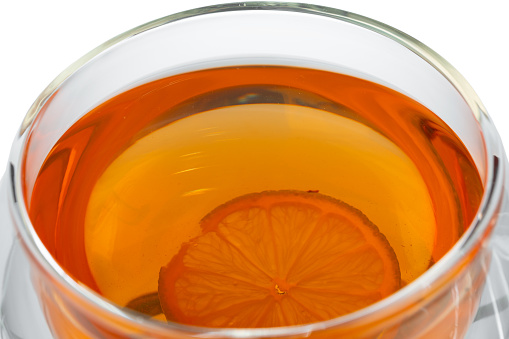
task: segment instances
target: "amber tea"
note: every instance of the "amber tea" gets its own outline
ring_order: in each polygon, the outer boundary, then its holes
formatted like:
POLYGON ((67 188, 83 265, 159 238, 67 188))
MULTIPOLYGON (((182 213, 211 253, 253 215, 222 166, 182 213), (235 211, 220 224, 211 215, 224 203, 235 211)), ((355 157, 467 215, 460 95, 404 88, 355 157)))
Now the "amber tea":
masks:
POLYGON ((52 149, 39 173, 29 205, 30 217, 41 239, 57 261, 73 277, 113 302, 161 320, 208 327, 270 327, 311 323, 344 315, 375 303, 419 277, 451 248, 473 219, 483 192, 481 180, 467 149, 449 127, 428 109, 401 93, 372 82, 350 76, 320 70, 277 66, 247 66, 210 69, 172 76, 135 87, 106 101, 74 124, 52 149))

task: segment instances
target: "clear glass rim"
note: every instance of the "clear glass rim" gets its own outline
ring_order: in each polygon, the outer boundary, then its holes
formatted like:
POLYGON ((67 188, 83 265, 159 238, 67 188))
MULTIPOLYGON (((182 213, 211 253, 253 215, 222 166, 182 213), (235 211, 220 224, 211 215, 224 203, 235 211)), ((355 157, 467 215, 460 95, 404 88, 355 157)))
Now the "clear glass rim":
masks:
POLYGON ((481 102, 471 87, 457 70, 431 49, 404 33, 392 27, 369 18, 341 10, 322 6, 299 3, 263 2, 242 2, 215 5, 194 9, 166 16, 134 28, 107 41, 82 57, 57 76, 39 96, 29 110, 21 126, 18 138, 15 143, 19 143, 16 153, 13 145, 10 174, 13 191, 12 199, 16 205, 14 217, 18 219, 18 230, 29 253, 36 262, 65 288, 93 307, 99 308, 112 316, 155 333, 163 334, 170 329, 187 333, 204 334, 213 337, 242 338, 258 338, 293 335, 312 332, 330 328, 357 324, 377 313, 384 317, 389 317, 382 310, 407 304, 424 288, 446 276, 452 267, 456 266, 466 253, 470 253, 474 249, 477 242, 489 229, 490 221, 496 214, 503 190, 503 176, 505 164, 502 160, 496 163, 492 155, 502 147, 498 135, 494 138, 485 138, 487 178, 484 195, 476 217, 467 231, 447 254, 430 269, 413 282, 396 293, 370 306, 353 313, 326 321, 311 324, 277 328, 241 329, 195 327, 176 323, 165 323, 147 319, 110 302, 68 276, 53 258, 39 239, 31 222, 24 201, 21 170, 23 158, 21 150, 25 148, 26 132, 47 100, 68 77, 89 61, 116 44, 151 29, 183 19, 214 13, 253 10, 263 10, 297 12, 332 18, 353 24, 383 35, 395 41, 412 51, 436 69, 455 87, 465 100, 478 121, 486 119, 490 121, 481 102))

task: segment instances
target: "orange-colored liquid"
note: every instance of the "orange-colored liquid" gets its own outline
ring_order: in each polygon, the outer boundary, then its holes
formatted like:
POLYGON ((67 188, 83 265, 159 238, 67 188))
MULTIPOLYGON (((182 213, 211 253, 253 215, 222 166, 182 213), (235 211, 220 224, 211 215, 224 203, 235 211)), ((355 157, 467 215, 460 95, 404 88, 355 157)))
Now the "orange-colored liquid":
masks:
POLYGON ((30 216, 42 241, 60 264, 74 278, 122 306, 143 295, 152 295, 157 291, 160 270, 176 256, 182 245, 201 235, 200 220, 217 207, 232 199, 251 193, 274 190, 316 191, 344 202, 360 211, 380 230, 396 254, 403 286, 416 279, 447 252, 470 224, 481 199, 483 187, 474 163, 460 140, 440 119, 422 105, 399 93, 374 83, 344 75, 303 68, 248 66, 199 71, 170 77, 145 84, 120 94, 94 109, 69 129, 50 152, 37 178, 30 204, 30 216))

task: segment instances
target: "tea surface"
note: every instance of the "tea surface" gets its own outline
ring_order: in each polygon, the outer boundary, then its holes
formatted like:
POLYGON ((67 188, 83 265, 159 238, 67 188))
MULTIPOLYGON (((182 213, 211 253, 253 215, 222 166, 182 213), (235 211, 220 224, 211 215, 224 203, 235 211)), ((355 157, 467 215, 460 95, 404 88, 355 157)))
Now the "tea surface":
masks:
MULTIPOLYGON (((328 309, 331 297, 358 287, 361 296, 370 295, 387 284, 393 287, 368 302, 374 302, 416 279, 448 251, 469 225, 477 209, 483 190, 482 184, 473 162, 463 144, 441 120, 423 106, 400 93, 368 81, 330 72, 292 67, 247 66, 205 70, 174 76, 148 83, 125 92, 98 106, 69 129, 49 154, 38 176, 30 203, 30 216, 41 239, 56 259, 72 276, 116 303, 165 319, 158 308, 160 300, 167 319, 202 326, 281 326, 328 319, 368 305, 349 300, 328 309), (299 203, 285 212, 296 231, 285 230, 280 237, 253 238, 263 223, 255 227, 229 225, 241 233, 230 239, 231 229, 204 225, 204 217, 231 201, 267 191, 294 192, 299 196, 323 196, 351 207, 344 212, 329 212, 342 217, 362 213, 368 222, 352 221, 351 234, 372 223, 379 234, 371 244, 375 254, 346 270, 341 260, 310 260, 298 264, 295 255, 314 246, 322 250, 313 259, 331 255, 326 248, 341 248, 345 240, 337 236, 339 226, 324 230, 317 221, 301 221, 297 216, 308 211, 329 211, 318 197, 307 207, 299 203), (297 298, 300 306, 282 306, 298 293, 281 271, 268 276, 271 299, 247 290, 231 288, 231 296, 218 288, 225 279, 250 280, 241 270, 235 273, 231 267, 192 276, 193 289, 180 292, 176 286, 190 277, 186 272, 199 266, 212 267, 207 261, 188 261, 200 258, 216 256, 221 263, 237 261, 236 268, 244 268, 258 260, 268 273, 273 265, 305 267, 322 273, 313 275, 315 284, 329 284, 329 289, 313 291, 315 297, 297 298), (213 295, 216 286, 217 298, 207 303, 216 315, 239 306, 239 295, 250 296, 242 302, 259 307, 271 315, 249 325, 231 318, 214 322, 198 316, 204 294, 213 295), (225 243, 238 242, 235 250, 225 248, 221 243, 211 246, 209 240, 220 235, 225 243), (162 301, 161 281, 170 283, 171 302, 162 301), (291 317, 304 312, 298 308, 322 310, 319 316, 291 317), (164 269, 178 271, 176 267, 186 267, 182 276, 164 277, 164 269), (380 270, 357 272, 358 267, 368 267, 378 260, 380 270), (399 283, 384 283, 386 277, 394 276, 397 271, 399 283), (261 253, 258 249, 270 246, 274 251, 261 253), (347 271, 341 278, 327 273, 347 271), (181 311, 186 317, 173 317, 181 311), (199 253, 188 250, 199 246, 199 253), (282 309, 273 314, 267 309, 282 309), (386 242, 391 251, 383 250, 386 242)), ((276 195, 286 205, 285 195, 276 195)))

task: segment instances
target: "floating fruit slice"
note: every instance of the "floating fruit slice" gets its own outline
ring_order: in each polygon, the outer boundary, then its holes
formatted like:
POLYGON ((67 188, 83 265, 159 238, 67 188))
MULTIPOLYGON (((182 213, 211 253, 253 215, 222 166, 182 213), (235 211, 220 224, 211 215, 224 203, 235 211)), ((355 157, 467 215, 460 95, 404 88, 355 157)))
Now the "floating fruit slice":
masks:
POLYGON ((211 327, 233 327, 240 328, 285 326, 303 324, 331 319, 363 308, 395 292, 401 285, 399 265, 395 253, 384 236, 360 211, 340 201, 316 192, 284 191, 268 191, 239 197, 215 209, 201 221, 203 234, 184 244, 178 253, 160 272, 158 291, 162 309, 168 320, 191 325, 211 327))

